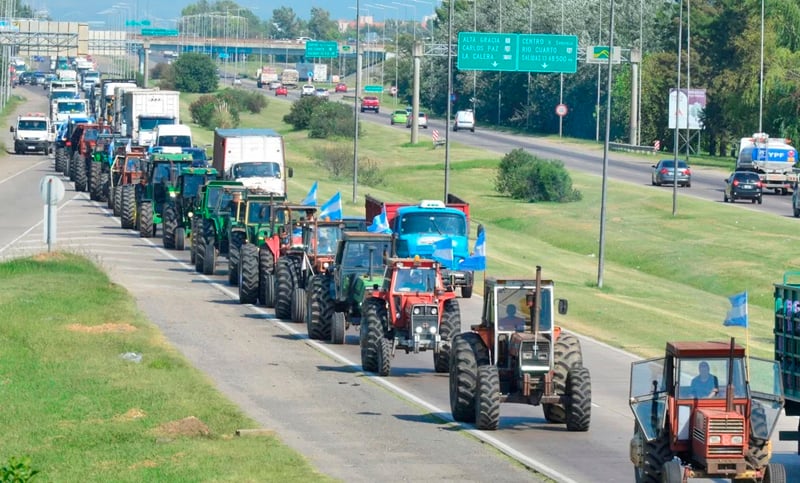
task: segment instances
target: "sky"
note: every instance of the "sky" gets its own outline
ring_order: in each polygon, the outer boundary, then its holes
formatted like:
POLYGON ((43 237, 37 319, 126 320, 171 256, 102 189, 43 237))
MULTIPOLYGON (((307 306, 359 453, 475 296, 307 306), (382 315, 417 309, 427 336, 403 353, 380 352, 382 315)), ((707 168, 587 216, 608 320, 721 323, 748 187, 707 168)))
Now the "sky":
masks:
MULTIPOLYGON (((154 0, 125 0, 118 2, 111 2, 103 0, 30 0, 26 2, 35 10, 46 9, 53 21, 89 22, 91 28, 102 28, 105 23, 113 25, 120 22, 120 14, 130 19, 149 19, 153 26, 172 28, 183 7, 197 2, 182 0, 163 4, 154 0), (113 5, 121 5, 112 10, 113 5), (128 14, 116 13, 128 11, 128 14)), ((254 14, 263 19, 271 17, 274 10, 283 6, 291 6, 298 17, 308 20, 312 7, 319 7, 330 11, 332 20, 355 18, 356 0, 341 2, 333 0, 294 0, 290 2, 270 0, 243 0, 237 2, 241 7, 251 8, 254 14)), ((377 21, 395 16, 410 20, 415 17, 421 20, 424 16, 433 14, 435 0, 408 0, 404 1, 390 0, 359 0, 363 15, 371 14, 377 21), (374 5, 392 6, 397 8, 380 8, 374 5)))

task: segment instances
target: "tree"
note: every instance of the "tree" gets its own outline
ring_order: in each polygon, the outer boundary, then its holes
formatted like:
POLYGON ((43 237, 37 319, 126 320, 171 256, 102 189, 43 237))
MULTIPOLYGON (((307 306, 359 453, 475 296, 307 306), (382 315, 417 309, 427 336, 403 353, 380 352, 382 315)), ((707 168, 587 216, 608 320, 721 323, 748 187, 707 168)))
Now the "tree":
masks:
POLYGON ((278 34, 277 36, 281 38, 295 38, 300 36, 305 27, 304 22, 300 19, 298 19, 294 11, 291 7, 283 7, 273 10, 272 23, 278 34))
POLYGON ((307 26, 309 36, 315 39, 330 40, 338 38, 338 25, 332 20, 331 20, 329 11, 323 9, 318 7, 312 7, 310 19, 307 26))
POLYGON ((217 69, 212 59, 204 54, 196 53, 184 53, 172 64, 175 75, 175 88, 183 92, 198 93, 204 93, 211 92, 217 89, 218 83, 217 69))

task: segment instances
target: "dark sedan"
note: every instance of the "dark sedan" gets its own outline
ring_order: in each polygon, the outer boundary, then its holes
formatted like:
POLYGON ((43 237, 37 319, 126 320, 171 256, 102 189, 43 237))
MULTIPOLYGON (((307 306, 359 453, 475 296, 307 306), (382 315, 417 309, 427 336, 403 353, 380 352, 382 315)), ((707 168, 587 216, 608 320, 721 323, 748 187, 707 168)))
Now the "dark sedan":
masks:
MULTIPOLYGON (((652 166, 653 170, 651 178, 651 185, 658 186, 666 184, 673 185, 675 181, 674 159, 662 159, 656 164, 652 166)), ((677 184, 681 186, 691 187, 691 170, 685 161, 679 159, 678 163, 677 184)))
POLYGON ((734 202, 738 199, 747 199, 754 203, 762 204, 763 188, 763 184, 758 174, 751 171, 736 171, 723 181, 726 183, 723 195, 724 202, 734 202))

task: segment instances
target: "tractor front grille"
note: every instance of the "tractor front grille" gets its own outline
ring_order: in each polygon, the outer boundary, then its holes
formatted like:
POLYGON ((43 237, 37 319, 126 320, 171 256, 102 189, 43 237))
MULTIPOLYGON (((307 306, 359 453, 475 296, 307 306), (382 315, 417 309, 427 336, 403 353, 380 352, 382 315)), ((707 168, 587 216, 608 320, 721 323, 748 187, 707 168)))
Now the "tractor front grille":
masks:
POLYGON ((744 419, 728 419, 717 418, 709 420, 708 425, 708 433, 723 433, 744 434, 744 419))
POLYGON ((709 446, 707 450, 709 456, 720 456, 741 457, 742 453, 742 446, 709 446))

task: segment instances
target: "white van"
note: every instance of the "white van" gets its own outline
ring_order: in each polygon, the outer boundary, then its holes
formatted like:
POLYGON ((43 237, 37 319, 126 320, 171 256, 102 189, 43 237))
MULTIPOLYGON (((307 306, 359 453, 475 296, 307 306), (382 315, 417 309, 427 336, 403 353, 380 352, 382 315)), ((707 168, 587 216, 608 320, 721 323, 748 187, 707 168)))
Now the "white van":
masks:
MULTIPOLYGON (((193 147, 192 134, 189 126, 181 124, 160 124, 156 127, 155 140, 155 146, 159 146, 171 148, 180 154, 181 148, 185 148, 193 147)), ((163 152, 173 151, 168 149, 163 152)))
POLYGON ((474 112, 471 110, 462 110, 457 112, 454 121, 453 127, 453 131, 457 131, 460 129, 468 129, 472 132, 476 131, 475 130, 475 123, 474 112))

